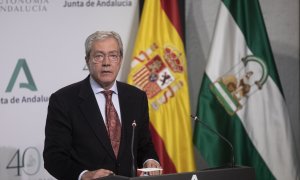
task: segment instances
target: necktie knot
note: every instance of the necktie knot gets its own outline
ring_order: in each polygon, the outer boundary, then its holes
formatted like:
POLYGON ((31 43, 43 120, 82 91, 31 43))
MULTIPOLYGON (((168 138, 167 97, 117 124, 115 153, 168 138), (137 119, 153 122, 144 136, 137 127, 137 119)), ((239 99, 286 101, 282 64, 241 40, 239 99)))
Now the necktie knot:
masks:
POLYGON ((106 91, 101 91, 104 95, 106 99, 109 98, 111 98, 113 91, 111 90, 104 90, 106 91))
POLYGON ((105 97, 107 103, 111 103, 112 99, 112 97, 113 91, 111 90, 104 90, 106 91, 101 91, 101 93, 103 93, 105 97))

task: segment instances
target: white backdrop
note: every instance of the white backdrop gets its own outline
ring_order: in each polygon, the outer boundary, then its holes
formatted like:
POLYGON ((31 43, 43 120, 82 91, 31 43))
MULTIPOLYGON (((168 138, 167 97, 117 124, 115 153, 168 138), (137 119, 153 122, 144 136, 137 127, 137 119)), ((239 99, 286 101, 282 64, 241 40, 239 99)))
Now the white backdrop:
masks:
MULTIPOLYGON (((88 72, 83 70, 84 64, 84 41, 87 36, 97 30, 114 30, 120 33, 124 42, 125 50, 123 68, 119 75, 120 80, 126 81, 130 65, 130 58, 137 30, 138 18, 137 0, 82 0, 78 2, 109 2, 108 6, 101 6, 87 7, 85 3, 83 7, 75 0, 0 0, 0 180, 14 179, 47 180, 52 179, 43 168, 42 153, 44 134, 44 128, 48 102, 15 102, 16 98, 31 97, 31 98, 43 96, 47 99, 51 93, 61 87, 84 78, 88 72), (20 83, 27 83, 28 79, 24 72, 24 64, 22 65, 10 92, 5 92, 8 86, 19 59, 24 58, 38 91, 32 91, 26 88, 20 88, 20 83), (79 7, 63 7, 66 1, 69 4, 73 2, 79 7), (21 163, 24 156, 28 159, 23 168, 21 163), (8 167, 18 166, 17 157, 19 151, 19 168, 6 168, 8 167), (113 2, 119 2, 122 6, 111 6, 113 2), (38 148, 38 154, 34 149, 38 148), (17 176, 18 170, 21 176, 17 176)), ((299 121, 299 0, 284 1, 280 0, 260 0, 271 44, 291 117, 296 139, 300 140, 299 121)), ((208 54, 217 12, 220 0, 186 0, 186 51, 188 60, 190 93, 193 114, 195 114, 198 98, 198 93, 208 54)), ((198 162, 198 167, 203 168, 204 161, 198 162)), ((298 143, 298 154, 300 155, 300 144, 298 143)))
MULTIPOLYGON (((120 33, 124 43, 125 59, 129 60, 131 50, 127 49, 134 38, 138 21, 137 17, 138 10, 137 1, 133 0, 84 0, 80 1, 42 0, 0 0, 0 70, 1 74, 0 79, 0 179, 11 180, 19 179, 42 180, 55 179, 49 175, 43 167, 43 160, 42 155, 44 140, 44 129, 47 111, 48 99, 53 92, 62 87, 74 82, 81 80, 87 76, 88 71, 84 70, 85 64, 84 58, 85 54, 84 43, 86 37, 97 30, 113 30, 120 33)), ((119 79, 127 73, 121 71, 119 79)))

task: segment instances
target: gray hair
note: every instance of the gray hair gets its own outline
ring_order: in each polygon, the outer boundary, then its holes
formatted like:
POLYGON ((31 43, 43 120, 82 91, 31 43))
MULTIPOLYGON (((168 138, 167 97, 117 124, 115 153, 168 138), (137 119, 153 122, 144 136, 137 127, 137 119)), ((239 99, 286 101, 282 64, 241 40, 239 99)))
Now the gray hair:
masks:
POLYGON ((119 34, 113 31, 96 31, 96 32, 87 37, 86 42, 85 40, 85 45, 86 59, 89 58, 92 45, 94 41, 99 40, 103 40, 109 38, 113 38, 117 40, 120 51, 120 56, 123 57, 123 44, 121 38, 119 34))

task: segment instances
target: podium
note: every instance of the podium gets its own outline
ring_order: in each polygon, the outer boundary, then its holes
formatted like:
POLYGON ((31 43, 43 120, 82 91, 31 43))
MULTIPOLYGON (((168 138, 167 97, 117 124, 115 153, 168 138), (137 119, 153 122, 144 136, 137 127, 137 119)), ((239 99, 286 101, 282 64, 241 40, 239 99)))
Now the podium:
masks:
POLYGON ((254 168, 248 167, 233 167, 233 168, 211 169, 204 170, 193 172, 182 173, 168 174, 156 176, 151 176, 133 177, 129 177, 119 176, 117 175, 100 178, 97 180, 222 180, 242 180, 240 179, 247 180, 255 180, 255 173, 254 168))

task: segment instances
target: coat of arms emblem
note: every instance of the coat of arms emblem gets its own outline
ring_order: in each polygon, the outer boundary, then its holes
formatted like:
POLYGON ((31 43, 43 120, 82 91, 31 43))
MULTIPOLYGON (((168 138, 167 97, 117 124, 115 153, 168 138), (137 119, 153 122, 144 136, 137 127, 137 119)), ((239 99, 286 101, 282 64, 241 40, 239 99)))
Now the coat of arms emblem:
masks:
POLYGON ((155 44, 150 47, 150 49, 143 52, 143 57, 145 57, 146 61, 144 59, 140 59, 137 61, 143 62, 143 66, 133 75, 133 83, 138 87, 146 92, 149 99, 153 98, 160 92, 165 89, 170 87, 172 83, 176 80, 174 73, 183 73, 183 67, 180 59, 182 54, 175 48, 170 45, 165 45, 162 50, 163 54, 155 53, 153 52, 160 47, 155 44))
POLYGON ((234 115, 238 110, 242 109, 244 104, 246 103, 248 98, 253 95, 256 91, 262 89, 267 79, 268 75, 268 70, 265 62, 261 59, 252 55, 250 55, 241 59, 241 62, 232 69, 220 77, 214 82, 211 84, 210 88, 213 93, 225 109, 230 115, 234 115))

